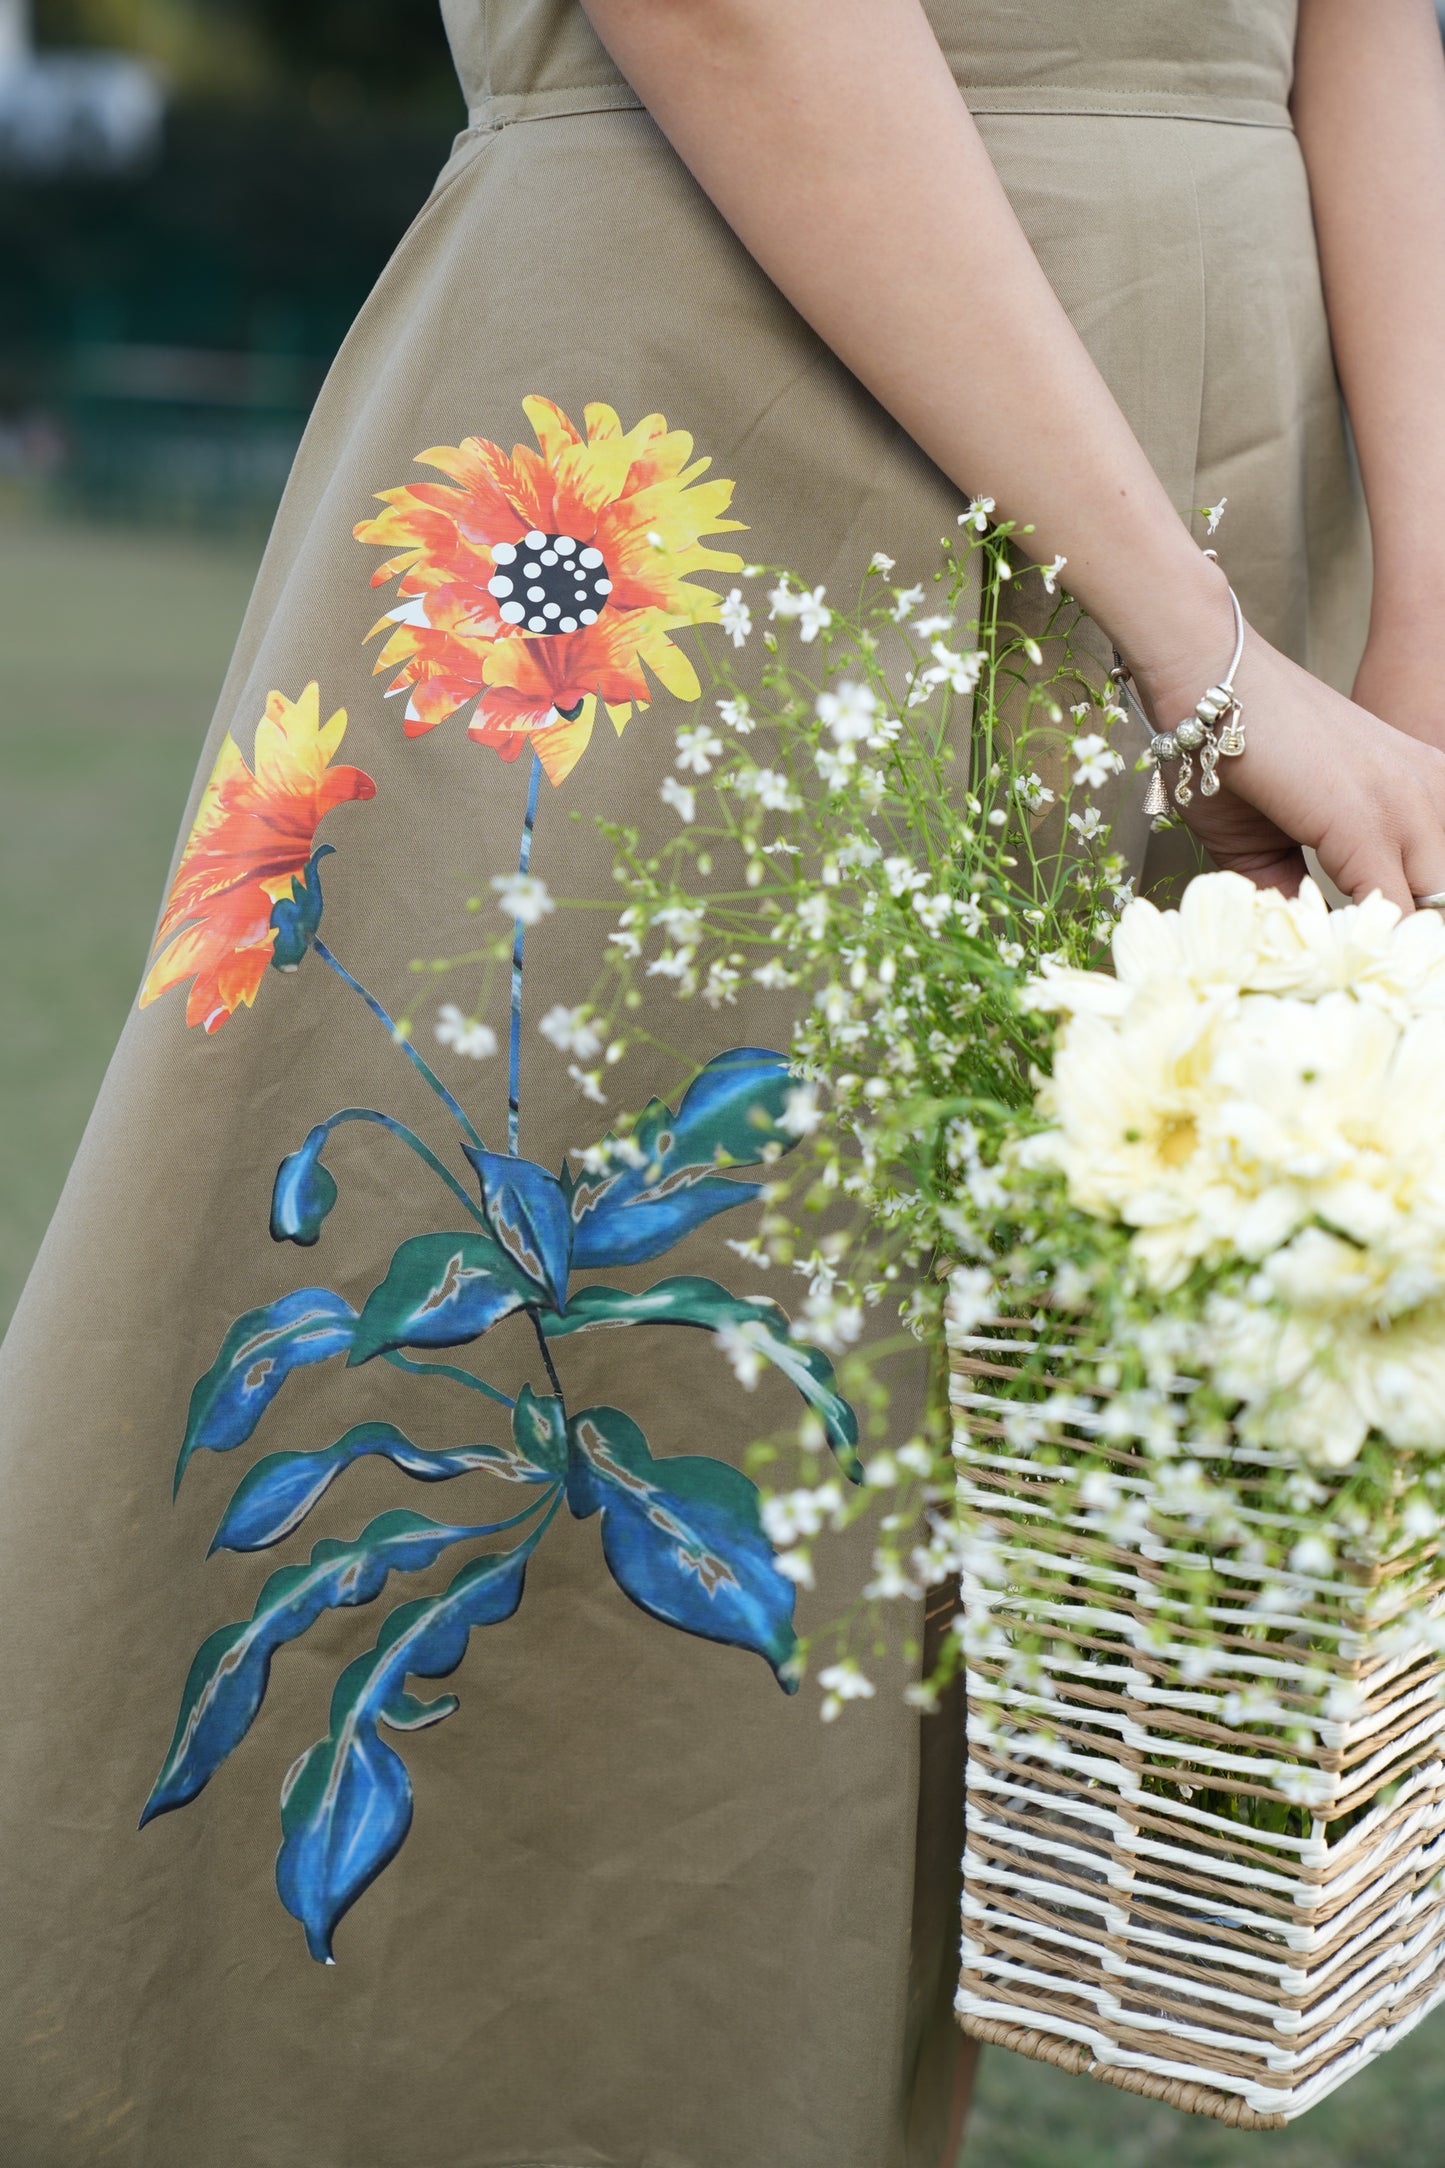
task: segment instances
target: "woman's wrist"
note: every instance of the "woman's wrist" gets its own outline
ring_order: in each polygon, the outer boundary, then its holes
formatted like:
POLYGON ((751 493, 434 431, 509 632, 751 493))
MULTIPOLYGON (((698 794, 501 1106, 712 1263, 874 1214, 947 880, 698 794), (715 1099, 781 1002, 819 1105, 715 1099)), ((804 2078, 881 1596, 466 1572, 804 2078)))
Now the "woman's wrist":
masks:
POLYGON ((1130 637, 1109 625, 1140 695, 1162 730, 1192 711, 1202 694, 1220 679, 1230 660, 1236 635, 1227 579, 1220 566, 1190 546, 1193 562, 1182 568, 1166 588, 1154 591, 1149 619, 1130 637))
POLYGON ((1368 639, 1371 648, 1399 647, 1408 655, 1426 650, 1445 612, 1445 562, 1421 554, 1394 568, 1376 551, 1368 639))

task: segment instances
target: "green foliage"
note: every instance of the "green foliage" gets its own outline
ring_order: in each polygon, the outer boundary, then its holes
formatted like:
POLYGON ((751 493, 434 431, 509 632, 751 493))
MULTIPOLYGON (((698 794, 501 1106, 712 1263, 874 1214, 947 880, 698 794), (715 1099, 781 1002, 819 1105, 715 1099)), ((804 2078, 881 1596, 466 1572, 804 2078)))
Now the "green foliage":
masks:
POLYGON ((455 84, 440 14, 433 0, 39 0, 35 10, 37 37, 43 45, 114 48, 139 53, 159 64, 182 95, 204 94, 227 98, 300 97, 333 111, 405 107, 441 112, 455 97, 455 84))

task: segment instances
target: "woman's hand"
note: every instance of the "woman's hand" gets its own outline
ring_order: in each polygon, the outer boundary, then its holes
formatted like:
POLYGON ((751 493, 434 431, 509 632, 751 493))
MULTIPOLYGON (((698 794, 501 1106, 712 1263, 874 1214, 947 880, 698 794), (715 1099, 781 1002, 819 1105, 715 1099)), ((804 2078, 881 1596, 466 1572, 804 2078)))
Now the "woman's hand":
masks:
MULTIPOLYGON (((1196 790, 1185 818, 1219 865, 1293 894, 1305 870, 1300 845, 1311 845, 1336 886, 1358 901, 1376 888, 1409 913, 1414 895, 1445 891, 1445 709, 1433 708, 1434 744, 1424 728, 1411 736, 1312 677, 1250 630, 1236 680, 1247 734, 1245 755, 1220 763, 1221 792, 1210 800, 1196 790)), ((1187 713, 1219 667, 1216 638, 1213 669, 1204 657, 1136 673, 1149 711, 1165 730, 1187 713)), ((1401 692, 1423 716, 1423 696, 1414 685, 1401 692)), ((1177 778, 1178 768, 1164 769, 1167 782, 1177 778)))

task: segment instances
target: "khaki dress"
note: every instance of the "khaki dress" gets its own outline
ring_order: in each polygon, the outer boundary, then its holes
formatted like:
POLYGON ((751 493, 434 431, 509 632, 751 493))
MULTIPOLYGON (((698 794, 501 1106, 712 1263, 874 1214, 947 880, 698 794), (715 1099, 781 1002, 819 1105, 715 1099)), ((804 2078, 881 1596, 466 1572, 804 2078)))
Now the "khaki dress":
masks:
MULTIPOLYGON (((0 1815, 0 2151, 17 2168, 933 2168, 943 2129, 957 1932, 959 1727, 917 1718, 893 1678, 833 1726, 786 1693, 792 1616, 739 1461, 748 1441, 810 1406, 847 1460, 851 1425, 822 1355, 805 1365, 727 1239, 750 1228, 748 1171, 717 1175, 714 1150, 781 1133, 787 1017, 774 996, 658 1010, 682 1065, 643 1047, 604 1067, 578 1019, 612 917, 537 902, 614 895, 596 814, 672 832, 658 789, 699 698, 689 607, 736 584, 737 550, 850 596, 874 550, 926 580, 961 497, 771 288, 684 169, 569 0, 445 0, 470 123, 330 373, 280 511, 206 749, 150 969, 6 1347, 0 1568, 6 1708, 0 1815), (415 1011, 436 1089, 379 1018, 417 999, 410 961, 476 945, 469 896, 527 914, 519 1153, 508 1152, 506 983, 467 1028, 478 981, 453 976, 462 1045, 438 1043, 431 994, 415 1011), (657 1092, 647 1167, 570 1157, 657 1092), (750 1397, 715 1340, 749 1332, 760 1380, 750 1397)), ((1337 679, 1350 669, 1367 595, 1362 523, 1332 369, 1304 170, 1288 117, 1294 0, 930 0, 932 22, 1032 241, 1183 516, 1228 496, 1225 560, 1254 622, 1290 652, 1337 679)), ((800 1618, 835 1617, 864 1562, 832 1551, 800 1618)))

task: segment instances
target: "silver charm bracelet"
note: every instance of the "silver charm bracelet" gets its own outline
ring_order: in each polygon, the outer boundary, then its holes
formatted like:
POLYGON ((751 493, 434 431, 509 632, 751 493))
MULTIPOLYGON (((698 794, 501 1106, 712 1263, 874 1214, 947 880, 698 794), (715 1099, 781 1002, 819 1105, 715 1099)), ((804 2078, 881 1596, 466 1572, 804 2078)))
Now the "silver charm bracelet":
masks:
POLYGON ((1172 799, 1162 771, 1165 765, 1178 761, 1181 767, 1172 792, 1173 806, 1184 808, 1193 800, 1194 755, 1199 755, 1199 792, 1209 798, 1219 791, 1218 763, 1221 758, 1237 758, 1246 751, 1242 706, 1233 683, 1245 646, 1245 625, 1242 610, 1232 586, 1228 589, 1237 637, 1227 671, 1200 698, 1193 713, 1168 732, 1155 732, 1134 689, 1130 672, 1116 649, 1110 679, 1150 731, 1149 759, 1153 768, 1143 808, 1155 830, 1168 826, 1172 799))

